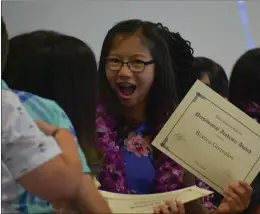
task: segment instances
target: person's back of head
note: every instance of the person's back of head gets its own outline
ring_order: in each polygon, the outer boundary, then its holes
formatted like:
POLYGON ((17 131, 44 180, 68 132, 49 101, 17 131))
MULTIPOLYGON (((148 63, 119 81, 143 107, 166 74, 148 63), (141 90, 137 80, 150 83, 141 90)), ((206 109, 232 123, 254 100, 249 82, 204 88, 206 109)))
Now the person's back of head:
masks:
POLYGON ((5 23, 3 19, 3 17, 1 17, 1 58, 2 64, 1 68, 2 72, 3 72, 5 65, 6 60, 8 55, 9 43, 8 34, 7 29, 5 23))
MULTIPOLYGON (((255 119, 260 123, 260 48, 256 48, 245 52, 236 62, 234 66, 231 74, 229 90, 230 97, 230 101, 251 117, 255 119)), ((254 189, 250 205, 247 213, 252 213, 252 211, 255 207, 260 205, 260 175, 259 173, 252 185, 254 189)))
POLYGON ((228 78, 222 66, 210 59, 205 57, 195 57, 193 65, 193 70, 195 78, 200 80, 210 87, 212 89, 219 94, 224 97, 228 97, 228 78))
POLYGON ((95 139, 94 133, 95 127, 96 95, 97 66, 94 54, 90 47, 82 41, 74 37, 51 31, 40 30, 16 36, 10 39, 10 54, 6 63, 5 71, 3 78, 9 85, 12 88, 32 93, 39 96, 56 101, 62 107, 69 117, 74 127, 81 146, 85 149, 87 141, 91 146, 95 139))
POLYGON ((255 102, 259 104, 260 106, 260 48, 256 48, 248 51, 243 54, 237 61, 234 66, 231 74, 230 83, 229 94, 230 92, 230 101, 236 105, 239 105, 239 103, 246 102, 255 102))

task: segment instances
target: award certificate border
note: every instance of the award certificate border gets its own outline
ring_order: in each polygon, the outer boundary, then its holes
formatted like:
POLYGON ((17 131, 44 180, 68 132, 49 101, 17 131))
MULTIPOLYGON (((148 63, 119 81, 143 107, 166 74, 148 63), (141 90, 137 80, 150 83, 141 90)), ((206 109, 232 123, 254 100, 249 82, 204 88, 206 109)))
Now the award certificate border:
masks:
MULTIPOLYGON (((162 143, 160 144, 163 148, 176 157, 191 168, 203 177, 218 187, 222 190, 224 189, 210 179, 205 176, 196 169, 182 159, 176 154, 174 152, 170 151, 167 145, 166 145, 168 141, 168 137, 171 133, 172 131, 185 114, 192 104, 196 102, 199 98, 202 99, 206 100, 218 108, 226 114, 233 118, 235 120, 246 128, 258 137, 260 142, 260 136, 242 123, 235 118, 230 114, 216 104, 212 101, 205 97, 205 96, 198 92, 196 92, 196 95, 182 114, 181 116, 171 129, 167 135, 162 143)), ((244 179, 244 182, 254 168, 256 164, 260 161, 260 155, 252 167, 249 171, 244 179)))

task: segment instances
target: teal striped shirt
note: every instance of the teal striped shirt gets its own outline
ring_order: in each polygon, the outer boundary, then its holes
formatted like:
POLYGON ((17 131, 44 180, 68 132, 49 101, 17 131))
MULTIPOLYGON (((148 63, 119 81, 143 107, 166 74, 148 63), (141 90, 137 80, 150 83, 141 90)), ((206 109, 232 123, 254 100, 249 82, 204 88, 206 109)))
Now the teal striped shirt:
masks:
MULTIPOLYGON (((61 128, 65 128, 70 130, 74 135, 76 139, 76 137, 74 129, 69 119, 64 111, 53 101, 39 97, 30 93, 20 91, 12 90, 20 99, 20 100, 25 107, 31 117, 35 120, 41 120, 47 123, 49 123, 61 128)), ((32 214, 53 213, 53 209, 49 202, 41 199, 33 195, 20 186, 19 185, 18 191, 18 195, 17 199, 12 206, 21 213, 26 214, 32 214)), ((83 151, 79 148, 79 153, 81 157, 84 173, 91 173, 87 163, 83 151)), ((9 90, 7 84, 2 80, 1 82, 2 90, 9 90)))

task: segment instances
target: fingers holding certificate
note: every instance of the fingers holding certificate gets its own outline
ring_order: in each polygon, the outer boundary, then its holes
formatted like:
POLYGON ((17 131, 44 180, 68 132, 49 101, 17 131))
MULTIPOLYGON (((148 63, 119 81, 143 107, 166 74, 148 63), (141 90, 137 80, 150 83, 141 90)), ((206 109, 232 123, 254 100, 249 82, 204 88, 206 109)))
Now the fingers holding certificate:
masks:
POLYGON ((166 201, 165 204, 160 205, 156 207, 154 207, 154 214, 167 214, 165 213, 170 214, 185 214, 185 210, 184 205, 181 201, 176 200, 174 201, 166 201))
POLYGON ((251 198, 252 192, 252 188, 246 183, 241 181, 236 184, 232 184, 228 185, 228 187, 224 189, 224 194, 225 196, 222 202, 218 208, 217 211, 217 213, 239 213, 243 211, 248 207, 251 198))
POLYGON ((250 195, 249 187, 236 182, 240 180, 249 184, 252 182, 260 170, 260 125, 209 88, 199 81, 197 81, 163 128, 152 143, 156 147, 196 176, 221 194, 226 196, 219 210, 228 210, 225 207, 241 209, 247 206, 250 195), (229 191, 223 191, 227 186, 229 191), (235 187, 230 184, 237 183, 235 187))
POLYGON ((104 191, 101 191, 102 196, 106 199, 113 213, 169 213, 180 214, 185 213, 184 204, 190 202, 208 195, 212 194, 214 192, 199 188, 195 186, 190 187, 174 191, 162 193, 143 195, 132 195, 112 193, 104 191))

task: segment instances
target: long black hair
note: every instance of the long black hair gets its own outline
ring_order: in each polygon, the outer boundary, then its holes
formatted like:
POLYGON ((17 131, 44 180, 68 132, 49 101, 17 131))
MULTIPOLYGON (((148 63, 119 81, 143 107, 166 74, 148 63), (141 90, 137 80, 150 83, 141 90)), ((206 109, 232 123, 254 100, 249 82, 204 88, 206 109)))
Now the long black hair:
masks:
MULTIPOLYGON (((260 117, 259 110, 252 114, 247 110, 243 104, 256 102, 260 107, 260 48, 256 48, 247 51, 237 60, 232 70, 230 81, 229 90, 229 97, 231 102, 239 108, 250 116, 255 118, 260 123, 260 117)), ((260 204, 260 174, 259 172, 254 181, 251 185, 253 188, 253 192, 250 204, 248 209, 243 214, 251 214, 253 209, 260 204)))
POLYGON ((108 31, 103 43, 98 71, 99 71, 99 95, 100 101, 108 112, 114 116, 119 118, 122 117, 122 107, 119 100, 108 83, 105 72, 105 60, 112 46, 114 39, 119 35, 123 35, 130 36, 138 32, 142 41, 148 48, 155 62, 155 76, 154 81, 149 93, 148 98, 147 113, 148 123, 153 126, 165 122, 176 107, 181 99, 188 90, 187 85, 183 85, 184 77, 187 78, 193 62, 193 50, 190 45, 190 42, 183 39, 179 33, 170 32, 169 29, 160 24, 135 19, 123 21, 117 24, 108 31))
POLYGON ((241 102, 256 102, 260 106, 260 48, 256 48, 248 51, 243 54, 236 62, 232 70, 230 79, 229 92, 230 96, 230 100, 233 104, 237 105, 241 102))
POLYGON ((74 126, 79 143, 84 151, 87 145, 94 145, 95 141, 95 125, 97 74, 97 65, 94 54, 90 47, 84 42, 77 38, 52 31, 38 30, 13 37, 10 41, 10 54, 7 61, 3 78, 8 84, 12 88, 32 93, 45 98, 53 100, 63 108, 74 126))
POLYGON ((213 90, 219 94, 224 97, 228 97, 228 95, 229 87, 228 89, 229 83, 228 78, 226 73, 222 66, 216 62, 209 58, 205 57, 195 57, 193 65, 193 71, 195 76, 196 74, 196 79, 200 79, 206 74, 208 75, 210 82, 210 86, 213 90))

